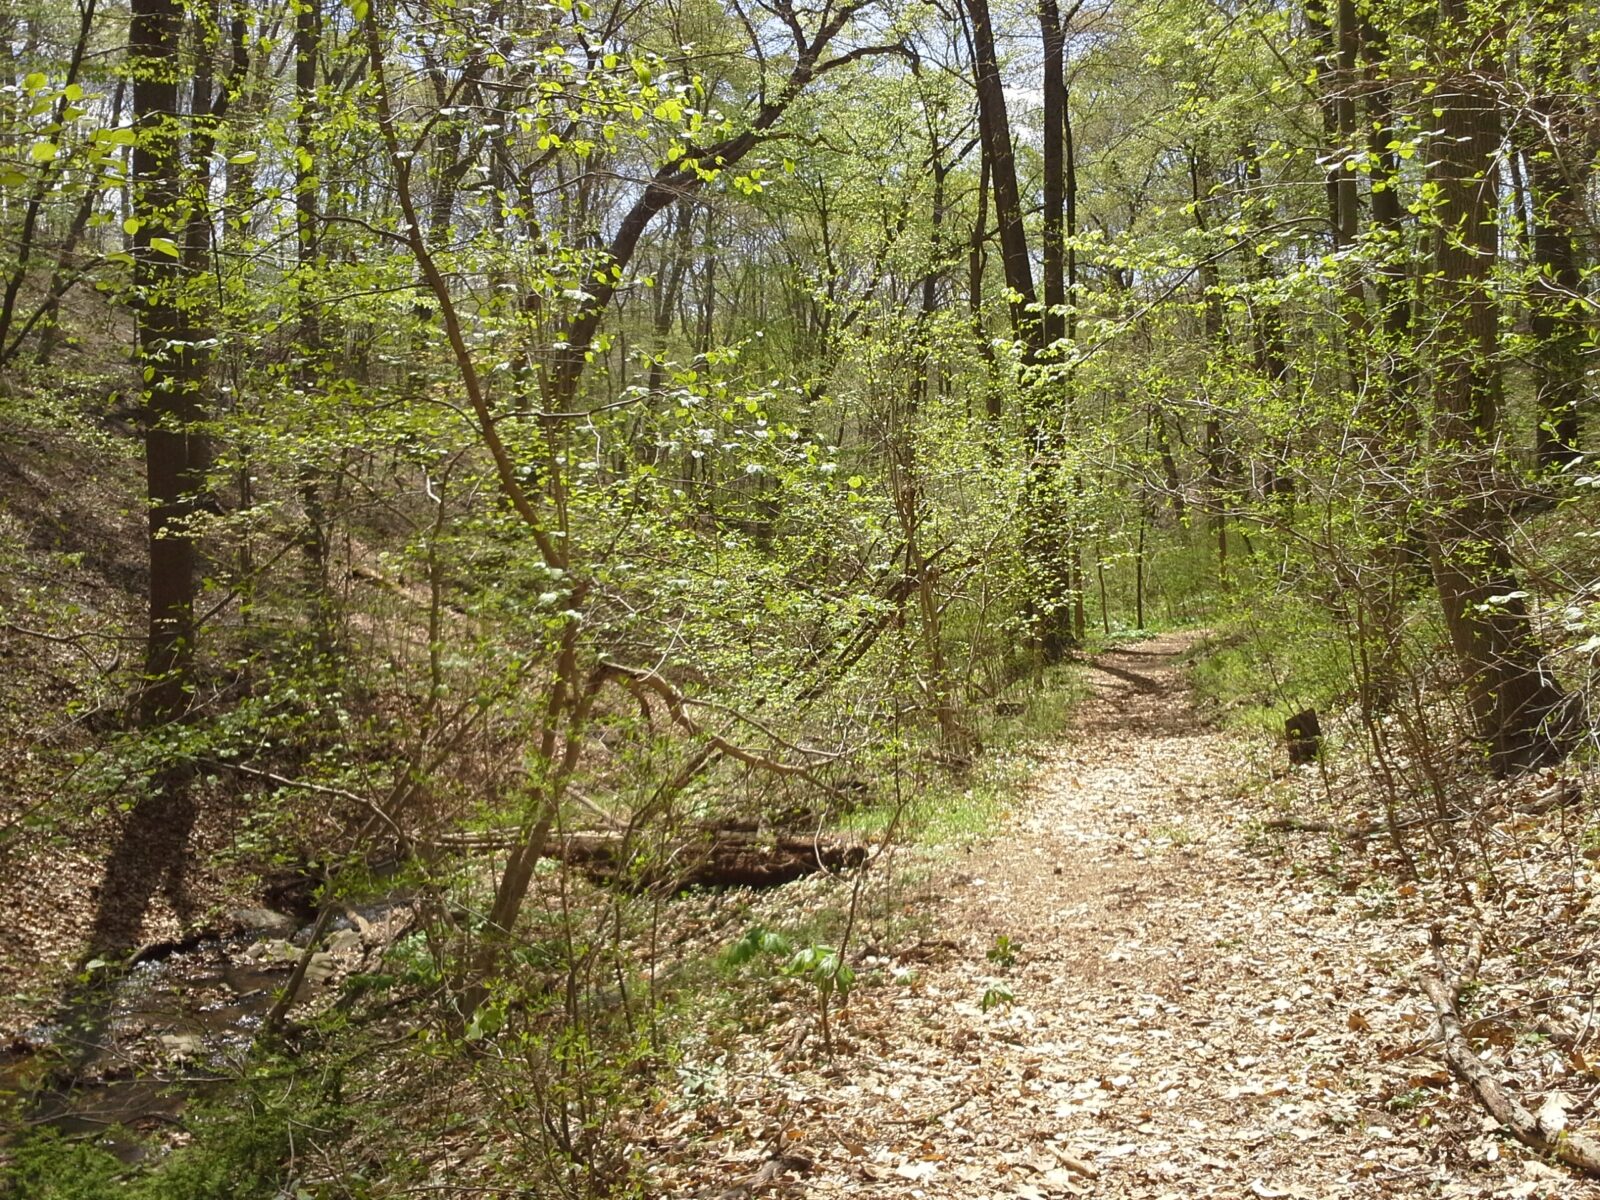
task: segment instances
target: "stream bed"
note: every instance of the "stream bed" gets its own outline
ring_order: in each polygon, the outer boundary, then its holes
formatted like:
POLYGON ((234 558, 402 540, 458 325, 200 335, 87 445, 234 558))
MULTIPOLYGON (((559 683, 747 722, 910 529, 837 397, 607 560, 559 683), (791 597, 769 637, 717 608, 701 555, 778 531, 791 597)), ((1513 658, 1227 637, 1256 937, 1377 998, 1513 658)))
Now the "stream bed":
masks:
MULTIPOLYGON (((312 931, 279 914, 250 909, 256 926, 231 935, 205 936, 170 953, 138 962, 107 992, 67 998, 56 1018, 34 1026, 0 1052, 0 1091, 25 1095, 25 1127, 48 1126, 66 1136, 91 1139, 126 1162, 139 1161, 166 1132, 180 1127, 187 1104, 222 1092, 245 1064, 262 1023, 302 953, 312 931)), ((338 983, 386 946, 411 916, 409 902, 394 900, 347 911, 332 923, 310 963, 296 1006, 321 1007, 336 993, 338 983)))

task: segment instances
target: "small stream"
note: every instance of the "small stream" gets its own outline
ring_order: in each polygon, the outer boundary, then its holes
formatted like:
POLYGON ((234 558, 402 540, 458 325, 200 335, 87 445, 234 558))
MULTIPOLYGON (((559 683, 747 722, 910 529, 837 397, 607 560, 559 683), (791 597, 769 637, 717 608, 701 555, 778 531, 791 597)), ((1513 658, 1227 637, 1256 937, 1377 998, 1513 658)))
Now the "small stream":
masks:
MULTIPOLYGON (((180 1126, 186 1104, 221 1092, 244 1064, 263 1021, 309 938, 309 925, 284 938, 266 931, 209 937, 159 958, 137 963, 106 997, 68 1000, 59 1019, 34 1026, 0 1054, 0 1091, 31 1095, 25 1125, 52 1127, 67 1136, 90 1138, 128 1163, 144 1157, 164 1130, 180 1126), (64 1062, 70 1066, 70 1079, 54 1082, 45 1073, 64 1062)), ((313 958, 297 1004, 312 1005, 390 939, 410 913, 409 903, 395 899, 349 912, 334 921, 313 958)))

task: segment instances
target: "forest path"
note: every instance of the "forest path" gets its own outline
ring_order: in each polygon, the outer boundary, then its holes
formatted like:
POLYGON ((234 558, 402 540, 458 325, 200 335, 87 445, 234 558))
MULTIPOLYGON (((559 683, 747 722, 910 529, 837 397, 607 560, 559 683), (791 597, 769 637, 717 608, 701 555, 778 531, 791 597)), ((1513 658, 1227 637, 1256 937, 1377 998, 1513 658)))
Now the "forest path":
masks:
POLYGON ((1449 1081, 1427 1050, 1428 1023, 1403 980, 1426 943, 1373 899, 1341 894, 1326 878, 1295 878, 1294 862, 1262 842, 1244 740, 1209 725, 1192 707, 1179 661, 1196 636, 1173 634, 1101 655, 1088 669, 1093 691, 1010 820, 929 889, 923 959, 902 949, 882 964, 902 985, 860 989, 843 1020, 847 1053, 805 1069, 786 1068, 790 1137, 816 1161, 797 1193, 933 1197, 1205 1197, 1529 1196, 1552 1184, 1476 1130, 1477 1114, 1458 1098, 1451 1129, 1429 1124, 1417 1101, 1449 1081), (982 1006, 1003 986, 1015 1000, 982 1006))

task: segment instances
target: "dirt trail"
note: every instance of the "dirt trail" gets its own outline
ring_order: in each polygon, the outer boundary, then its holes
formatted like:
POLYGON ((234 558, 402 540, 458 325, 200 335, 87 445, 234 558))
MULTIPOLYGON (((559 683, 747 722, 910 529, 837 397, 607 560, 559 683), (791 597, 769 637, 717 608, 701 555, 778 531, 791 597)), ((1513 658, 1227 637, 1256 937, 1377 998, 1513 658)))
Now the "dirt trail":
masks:
POLYGON ((785 1067, 790 1136, 816 1163, 798 1190, 804 1194, 951 1197, 1599 1196, 1600 1191, 1544 1166, 1485 1130, 1429 1052, 1427 1012, 1409 983, 1425 942, 1375 895, 1344 895, 1325 878, 1305 877, 1259 829, 1260 797, 1238 798, 1249 777, 1246 743, 1209 726, 1191 707, 1177 660, 1194 638, 1172 635, 1103 655, 1089 671, 1094 693, 1075 716, 1070 736, 1002 830, 935 883, 929 943, 876 964, 898 983, 859 991, 844 1022, 850 1051, 834 1061, 785 1067))

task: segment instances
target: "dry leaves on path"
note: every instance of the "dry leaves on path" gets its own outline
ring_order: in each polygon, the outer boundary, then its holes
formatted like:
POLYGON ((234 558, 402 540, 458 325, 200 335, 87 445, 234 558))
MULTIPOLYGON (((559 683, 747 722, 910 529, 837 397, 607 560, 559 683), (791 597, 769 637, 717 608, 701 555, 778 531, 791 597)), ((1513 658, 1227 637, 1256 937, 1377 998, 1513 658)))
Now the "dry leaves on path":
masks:
MULTIPOLYGON (((847 1049, 766 1073, 728 1065, 732 1108, 757 1115, 720 1141, 771 1139, 760 1114, 782 1112, 779 1142, 813 1163, 801 1187, 805 1194, 928 1197, 1464 1197, 1600 1197, 1600 1188, 1549 1167, 1485 1128, 1433 1053, 1431 1017, 1410 982, 1426 936, 1387 906, 1301 871, 1264 842, 1247 792, 1249 748, 1238 736, 1208 727, 1190 705, 1179 663, 1192 638, 1172 635, 1103 656, 1090 668, 1094 694, 1010 821, 923 893, 940 953, 885 952, 881 986, 860 990, 838 1022, 847 1049)), ((661 1178, 669 1194, 695 1170, 692 1152, 661 1178)))

